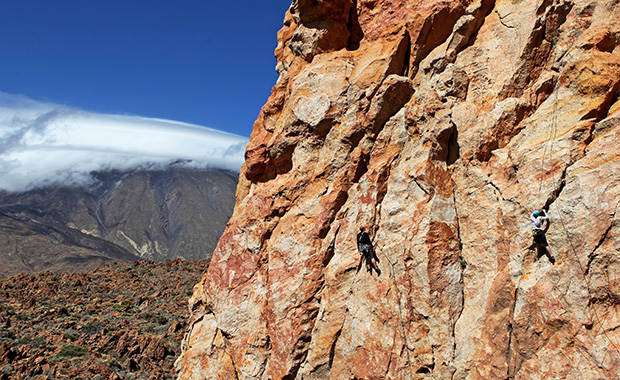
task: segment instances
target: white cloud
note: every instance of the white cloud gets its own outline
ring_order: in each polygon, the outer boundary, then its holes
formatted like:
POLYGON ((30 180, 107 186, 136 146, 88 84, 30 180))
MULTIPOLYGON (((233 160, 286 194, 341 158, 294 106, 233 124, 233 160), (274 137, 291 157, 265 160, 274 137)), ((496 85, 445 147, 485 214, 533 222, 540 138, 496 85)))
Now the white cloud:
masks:
POLYGON ((208 166, 235 170, 239 170, 243 160, 247 138, 204 127, 174 121, 130 116, 96 114, 49 103, 38 102, 28 98, 0 92, 0 190, 19 191, 54 183, 74 184, 89 181, 91 171, 111 169, 129 169, 141 166, 154 166, 163 165, 181 160, 186 161, 185 165, 196 167, 208 166))

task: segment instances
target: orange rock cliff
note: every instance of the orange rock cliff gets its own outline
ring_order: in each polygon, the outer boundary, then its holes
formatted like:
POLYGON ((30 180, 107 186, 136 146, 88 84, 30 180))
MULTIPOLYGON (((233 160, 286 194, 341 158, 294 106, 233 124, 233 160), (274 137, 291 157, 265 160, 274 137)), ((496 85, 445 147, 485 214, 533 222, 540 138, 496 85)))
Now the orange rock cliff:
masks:
POLYGON ((177 365, 180 379, 613 379, 620 375, 620 106, 620 3, 616 0, 495 0, 294 0, 278 36, 277 67, 280 77, 255 124, 240 177, 234 214, 216 249, 210 267, 190 299, 191 321, 177 365), (530 213, 545 207, 551 220, 547 236, 556 264, 533 246, 530 213), (360 268, 355 236, 362 225, 369 228, 382 274, 360 268))

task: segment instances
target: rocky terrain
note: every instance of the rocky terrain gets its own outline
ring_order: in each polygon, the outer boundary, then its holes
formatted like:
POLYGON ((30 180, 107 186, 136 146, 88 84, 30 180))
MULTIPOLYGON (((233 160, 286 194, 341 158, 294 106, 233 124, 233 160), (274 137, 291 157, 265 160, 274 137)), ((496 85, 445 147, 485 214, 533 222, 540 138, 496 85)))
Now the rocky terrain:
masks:
POLYGON ((618 208, 620 201, 620 25, 618 0, 336 0, 330 1, 294 0, 279 34, 276 55, 280 77, 255 124, 240 177, 234 213, 216 249, 208 271, 195 288, 190 304, 192 314, 178 366, 181 379, 614 379, 620 378, 620 239, 618 208), (547 235, 556 263, 538 254, 532 240, 529 214, 541 207, 548 210, 551 222, 547 235), (360 270, 355 237, 361 225, 370 228, 382 275, 360 270))
POLYGON ((115 261, 153 260, 158 261, 177 258, 200 260, 209 258, 232 212, 238 173, 216 169, 193 169, 172 165, 165 169, 101 172, 93 173, 93 182, 90 186, 74 187, 49 186, 22 193, 0 192, 0 278, 23 272, 34 273, 46 270, 55 271, 71 271, 91 269, 104 263, 115 261))
POLYGON ((150 261, 107 264, 90 272, 61 274, 46 272, 32 275, 20 274, 0 281, 0 380, 32 379, 175 379, 173 364, 180 351, 180 343, 186 328, 188 314, 186 304, 193 285, 207 268, 208 261, 183 261, 179 259, 162 263, 150 261))

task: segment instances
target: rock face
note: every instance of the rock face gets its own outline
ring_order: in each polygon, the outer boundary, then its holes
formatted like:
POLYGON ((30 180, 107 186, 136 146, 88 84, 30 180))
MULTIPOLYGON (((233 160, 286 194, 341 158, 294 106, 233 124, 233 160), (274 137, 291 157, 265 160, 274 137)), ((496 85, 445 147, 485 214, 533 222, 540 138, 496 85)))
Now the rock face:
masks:
POLYGON ((216 169, 194 169, 171 166, 161 170, 139 170, 94 173, 96 180, 92 186, 70 187, 48 187, 21 193, 0 192, 0 278, 21 272, 32 273, 46 270, 67 271, 86 270, 110 261, 163 260, 178 258, 198 260, 209 258, 232 212, 238 173, 216 169))
POLYGON ((620 372, 620 166, 620 22, 620 2, 613 0, 436 1, 346 0, 323 1, 295 0, 285 18, 276 53, 280 77, 256 122, 240 177, 234 214, 218 244, 210 266, 190 300, 192 315, 183 353, 176 363, 182 379, 548 379, 616 379, 620 372), (547 235, 556 263, 538 254, 532 240, 529 214, 546 207, 551 221, 547 235), (360 226, 370 227, 382 275, 360 270, 355 238, 360 226))

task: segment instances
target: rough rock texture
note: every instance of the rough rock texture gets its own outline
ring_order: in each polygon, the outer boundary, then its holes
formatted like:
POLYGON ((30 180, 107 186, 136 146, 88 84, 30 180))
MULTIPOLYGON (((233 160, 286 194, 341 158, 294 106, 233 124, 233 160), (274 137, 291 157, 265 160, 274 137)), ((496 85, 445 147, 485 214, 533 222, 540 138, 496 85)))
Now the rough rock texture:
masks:
POLYGON ((20 274, 0 280, 0 380, 38 380, 67 379, 102 380, 139 379, 162 380, 175 378, 174 364, 186 325, 187 311, 183 306, 192 287, 208 266, 208 261, 184 261, 177 259, 160 263, 149 261, 107 264, 86 273, 56 273, 20 274))
POLYGON ((192 315, 183 353, 176 363, 182 379, 549 379, 616 379, 620 374, 620 171, 620 3, 616 0, 431 1, 351 0, 319 1, 295 0, 286 16, 276 52, 280 77, 256 122, 240 178, 234 214, 217 247, 210 266, 189 302, 192 315), (552 220, 547 236, 557 262, 553 265, 546 256, 539 257, 532 243, 529 213, 545 206, 552 220), (370 226, 382 275, 359 270, 355 236, 360 226, 370 226))

